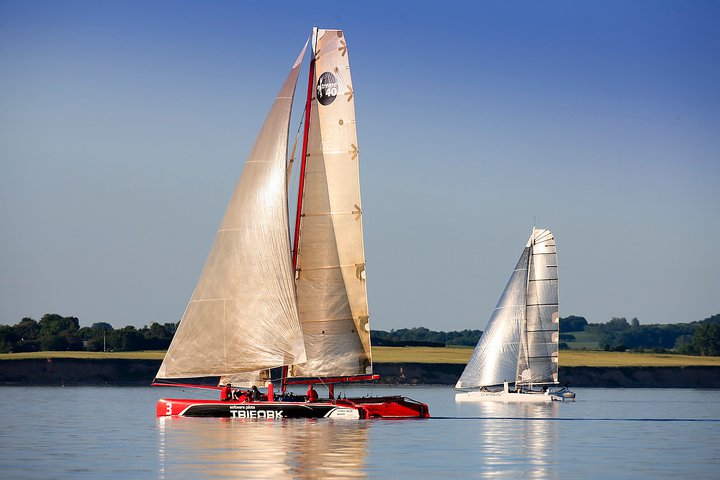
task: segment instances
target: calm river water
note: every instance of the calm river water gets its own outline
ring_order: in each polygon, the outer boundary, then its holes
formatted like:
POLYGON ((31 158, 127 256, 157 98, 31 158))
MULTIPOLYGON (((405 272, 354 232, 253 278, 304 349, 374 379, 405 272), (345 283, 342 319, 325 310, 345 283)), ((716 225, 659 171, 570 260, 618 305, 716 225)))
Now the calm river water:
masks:
POLYGON ((454 404, 454 389, 447 387, 355 387, 344 390, 348 394, 400 393, 429 404, 432 419, 355 421, 305 420, 261 421, 238 419, 156 419, 154 409, 158 397, 188 397, 188 392, 179 389, 95 387, 0 387, 0 471, 5 479, 117 478, 202 479, 229 478, 478 478, 720 478, 720 390, 576 389, 578 402, 543 405, 499 404, 454 404))

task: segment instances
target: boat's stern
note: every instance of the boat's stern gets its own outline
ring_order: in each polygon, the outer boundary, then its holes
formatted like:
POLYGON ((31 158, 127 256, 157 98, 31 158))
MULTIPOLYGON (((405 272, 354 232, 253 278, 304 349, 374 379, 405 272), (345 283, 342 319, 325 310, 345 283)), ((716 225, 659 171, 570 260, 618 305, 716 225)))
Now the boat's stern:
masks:
POLYGON ((553 400, 554 401, 575 401, 576 393, 565 387, 559 390, 553 391, 549 393, 553 400))

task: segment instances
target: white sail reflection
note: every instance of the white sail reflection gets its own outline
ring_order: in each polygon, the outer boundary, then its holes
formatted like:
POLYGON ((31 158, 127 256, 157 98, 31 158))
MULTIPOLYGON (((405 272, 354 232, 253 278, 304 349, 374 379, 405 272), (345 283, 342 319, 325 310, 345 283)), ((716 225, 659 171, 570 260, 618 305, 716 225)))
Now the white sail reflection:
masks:
POLYGON ((298 421, 251 421, 232 419, 186 419, 174 417, 161 417, 158 421, 159 442, 158 446, 159 478, 344 478, 365 477, 367 469, 367 447, 370 423, 302 420, 298 421))
POLYGON ((505 477, 511 471, 517 474, 519 465, 525 465, 526 471, 522 472, 522 478, 553 478, 557 473, 558 456, 557 449, 559 434, 559 403, 544 404, 489 402, 471 404, 472 408, 463 408, 463 416, 472 416, 482 420, 481 428, 477 428, 478 436, 477 441, 478 455, 484 458, 481 476, 496 477, 505 477))

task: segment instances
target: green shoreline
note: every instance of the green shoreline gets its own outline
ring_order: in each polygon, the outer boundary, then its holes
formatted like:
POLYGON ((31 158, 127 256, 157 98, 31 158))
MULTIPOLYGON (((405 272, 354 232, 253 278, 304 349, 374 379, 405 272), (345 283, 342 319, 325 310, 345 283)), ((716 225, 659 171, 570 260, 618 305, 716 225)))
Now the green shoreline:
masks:
MULTIPOLYGON (((664 353, 610 352, 592 350, 562 350, 559 355, 560 367, 655 367, 720 366, 720 357, 693 356, 664 353)), ((375 364, 391 363, 467 364, 474 349, 467 347, 383 347, 374 346, 372 350, 375 364)), ((0 354, 0 362, 5 360, 52 359, 68 358, 73 359, 93 359, 160 360, 164 358, 165 350, 116 352, 56 351, 49 351, 22 353, 0 354)))
MULTIPOLYGON (((46 357, 32 359, 0 360, 0 385, 11 386, 87 386, 99 385, 118 386, 149 386, 161 363, 160 359, 96 358, 72 358, 46 357)), ((560 367, 560 378, 562 383, 567 383, 574 387, 630 388, 720 388, 720 366, 624 366, 616 367, 594 366, 560 367)), ((379 384, 454 385, 465 367, 463 363, 375 362, 374 372, 381 376, 379 384)))

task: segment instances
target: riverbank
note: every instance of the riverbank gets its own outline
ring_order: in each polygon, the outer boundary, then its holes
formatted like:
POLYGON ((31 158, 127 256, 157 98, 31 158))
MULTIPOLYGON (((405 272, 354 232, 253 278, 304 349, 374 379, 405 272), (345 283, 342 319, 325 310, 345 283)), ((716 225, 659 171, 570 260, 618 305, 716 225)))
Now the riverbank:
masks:
MULTIPOLYGON (((611 352, 592 350, 564 350, 560 352, 559 361, 560 367, 637 367, 670 366, 675 367, 698 366, 720 366, 720 357, 680 355, 669 353, 611 352)), ((374 363, 379 364, 389 363, 452 364, 466 365, 474 349, 469 347, 394 347, 374 346, 372 350, 374 363)), ((64 351, 52 351, 0 354, 0 360, 57 359, 63 358, 80 359, 101 359, 154 360, 161 361, 165 355, 165 350, 114 352, 64 351)))
MULTIPOLYGON (((149 386, 160 365, 161 360, 147 359, 45 358, 14 360, 0 360, 0 385, 36 385, 59 386, 92 385, 149 386)), ((629 367, 587 366, 570 367, 560 366, 560 380, 574 387, 636 388, 720 388, 720 366, 633 366, 629 367)), ((456 363, 376 362, 373 370, 381 376, 380 384, 423 384, 454 385, 464 369, 464 365, 456 363)))

